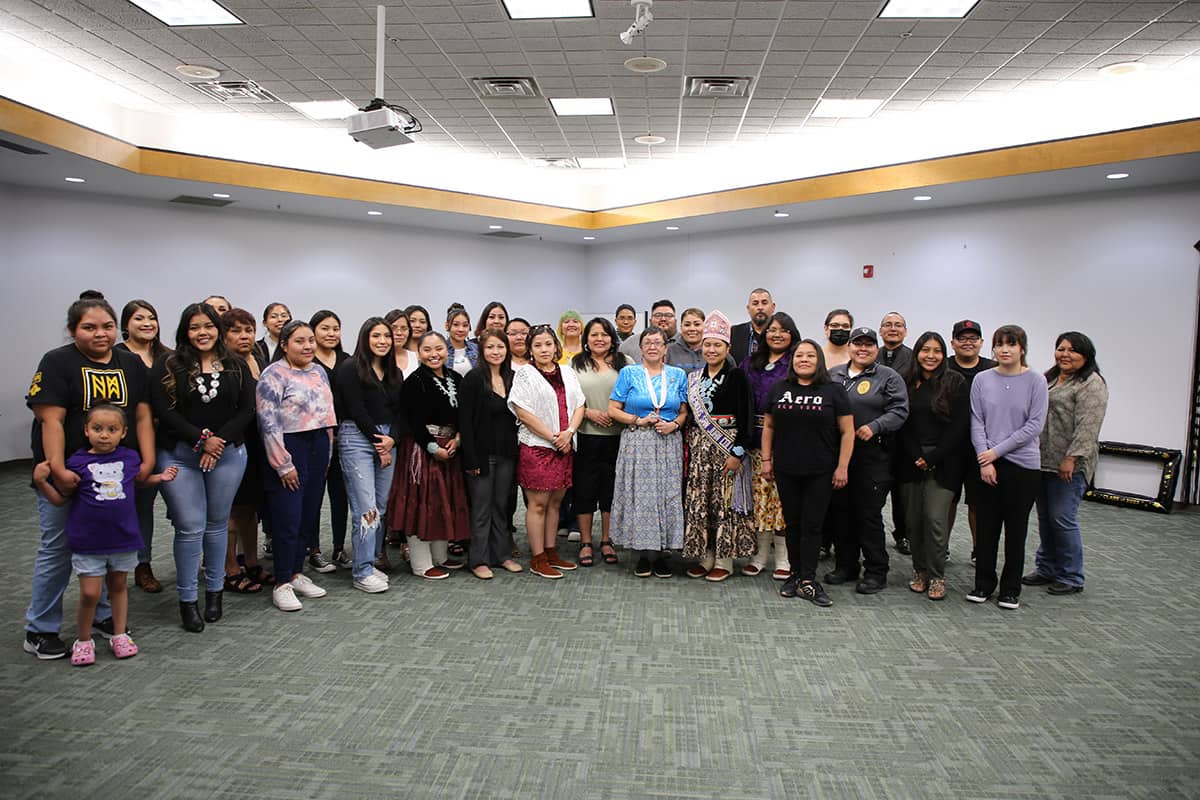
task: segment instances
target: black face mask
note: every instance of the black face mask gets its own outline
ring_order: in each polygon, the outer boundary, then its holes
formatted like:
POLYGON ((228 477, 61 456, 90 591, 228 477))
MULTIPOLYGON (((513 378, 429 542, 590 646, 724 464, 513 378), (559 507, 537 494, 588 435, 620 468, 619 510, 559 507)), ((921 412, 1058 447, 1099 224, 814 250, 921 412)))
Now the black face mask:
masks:
POLYGON ((829 339, 831 343, 838 346, 842 346, 848 344, 850 337, 850 331, 843 329, 832 329, 829 334, 829 339))

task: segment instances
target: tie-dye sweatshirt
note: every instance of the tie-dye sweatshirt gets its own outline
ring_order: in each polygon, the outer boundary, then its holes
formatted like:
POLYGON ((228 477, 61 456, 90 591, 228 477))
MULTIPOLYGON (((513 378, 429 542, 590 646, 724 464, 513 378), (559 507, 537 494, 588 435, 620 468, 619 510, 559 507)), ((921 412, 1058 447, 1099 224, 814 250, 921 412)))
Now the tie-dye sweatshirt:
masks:
POLYGON ((271 364, 262 371, 256 389, 256 408, 259 428, 269 463, 281 477, 294 468, 291 457, 284 444, 284 434, 309 431, 335 427, 337 423, 332 392, 324 370, 312 365, 305 369, 295 369, 284 359, 271 364))

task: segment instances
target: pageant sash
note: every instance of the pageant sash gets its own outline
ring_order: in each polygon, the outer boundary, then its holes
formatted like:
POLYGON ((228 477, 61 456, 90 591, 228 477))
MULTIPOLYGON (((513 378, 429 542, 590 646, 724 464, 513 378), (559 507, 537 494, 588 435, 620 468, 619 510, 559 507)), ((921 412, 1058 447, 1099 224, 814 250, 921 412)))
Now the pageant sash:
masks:
MULTIPOLYGON (((702 432, 727 455, 731 455, 736 442, 720 426, 715 423, 700 394, 700 381, 704 368, 693 371, 688 377, 688 400, 692 413, 692 418, 702 432)), ((751 466, 748 454, 743 454, 741 461, 742 466, 734 476, 732 507, 738 514, 748 515, 753 511, 752 496, 751 466)))

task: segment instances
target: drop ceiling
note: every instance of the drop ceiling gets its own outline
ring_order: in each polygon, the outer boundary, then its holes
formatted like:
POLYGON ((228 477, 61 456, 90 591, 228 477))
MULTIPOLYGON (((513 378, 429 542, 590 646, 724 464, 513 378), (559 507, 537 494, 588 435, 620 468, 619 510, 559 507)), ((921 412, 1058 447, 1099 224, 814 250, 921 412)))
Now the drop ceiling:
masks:
POLYGON ((1200 117, 1200 1, 1077 2, 981 0, 965 19, 879 19, 880 0, 834 2, 658 0, 650 28, 628 48, 617 39, 634 15, 626 0, 594 0, 595 19, 513 21, 496 0, 404 0, 387 4, 386 99, 407 107, 425 126, 414 145, 374 152, 349 140, 338 121, 311 121, 286 103, 348 99, 360 107, 374 96, 375 0, 226 0, 223 4, 247 24, 221 27, 169 28, 124 0, 8 0, 0 11, 0 95, 140 146, 593 210, 860 168, 1200 117), (262 104, 220 104, 174 70, 180 63, 212 67, 226 80, 252 80, 281 101, 262 104), (714 99, 685 96, 694 77, 748 78, 748 97, 714 99), (812 112, 820 99, 878 99, 880 108, 868 119, 818 118, 812 112), (481 97, 473 81, 486 77, 533 78, 542 97, 481 97), (558 117, 547 97, 610 97, 613 116, 558 117), (622 169, 588 170, 537 166, 550 159, 615 159, 622 169), (658 74, 636 75, 622 63, 641 54, 663 58, 669 66, 658 74), (1124 80, 1105 79, 1098 68, 1124 61, 1140 61, 1147 69, 1124 80), (645 133, 666 137, 662 145, 644 146, 632 141, 645 133))

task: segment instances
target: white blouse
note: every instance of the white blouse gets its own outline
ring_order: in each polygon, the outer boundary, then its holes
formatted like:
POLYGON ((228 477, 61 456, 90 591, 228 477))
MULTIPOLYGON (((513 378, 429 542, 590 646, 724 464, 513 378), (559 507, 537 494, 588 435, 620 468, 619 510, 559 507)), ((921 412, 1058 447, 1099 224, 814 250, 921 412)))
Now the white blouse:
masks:
MULTIPOLYGON (((518 407, 530 412, 551 430, 559 431, 559 413, 557 397, 553 387, 532 363, 517 368, 514 374, 513 385, 508 397, 508 406, 515 416, 518 407)), ((565 389, 565 397, 568 421, 577 409, 585 405, 586 399, 574 371, 568 367, 560 367, 565 389)), ((522 424, 518 424, 518 442, 528 446, 553 447, 553 443, 535 434, 522 424)))

